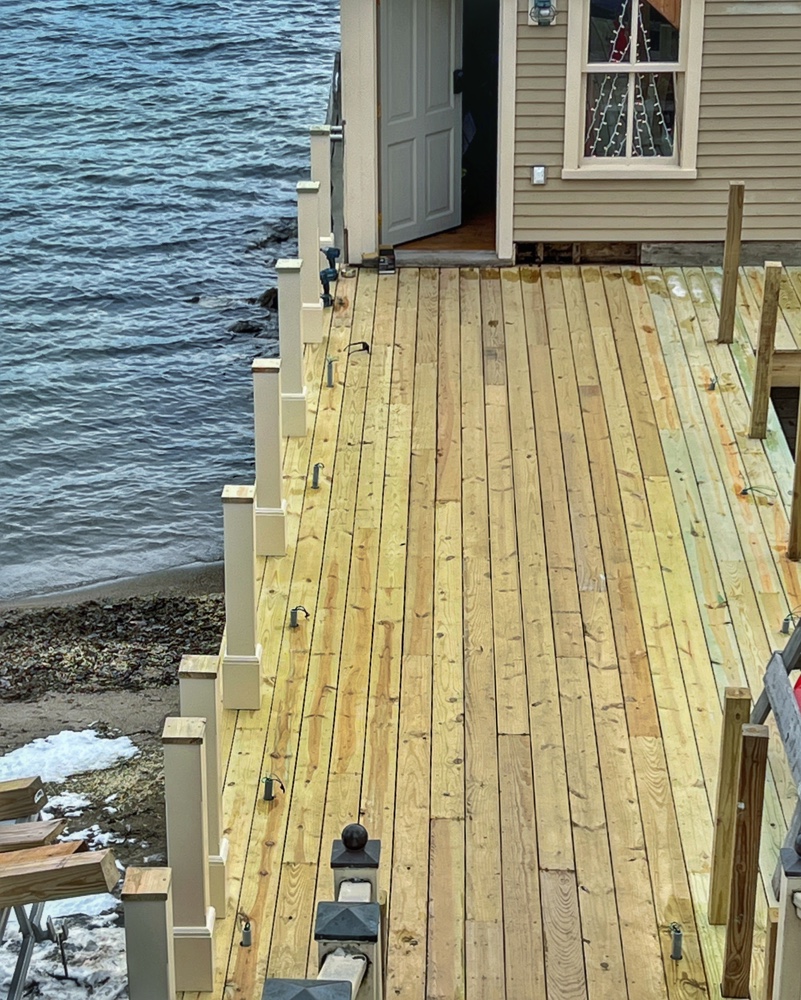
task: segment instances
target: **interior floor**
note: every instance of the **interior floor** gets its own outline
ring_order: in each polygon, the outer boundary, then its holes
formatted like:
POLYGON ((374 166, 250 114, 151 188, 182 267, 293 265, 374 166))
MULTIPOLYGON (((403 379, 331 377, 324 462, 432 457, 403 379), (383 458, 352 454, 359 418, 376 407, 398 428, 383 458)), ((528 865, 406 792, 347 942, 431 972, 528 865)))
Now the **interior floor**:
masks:
POLYGON ((477 213, 456 228, 398 245, 396 250, 433 251, 451 250, 456 251, 495 251, 495 213, 494 208, 477 213))

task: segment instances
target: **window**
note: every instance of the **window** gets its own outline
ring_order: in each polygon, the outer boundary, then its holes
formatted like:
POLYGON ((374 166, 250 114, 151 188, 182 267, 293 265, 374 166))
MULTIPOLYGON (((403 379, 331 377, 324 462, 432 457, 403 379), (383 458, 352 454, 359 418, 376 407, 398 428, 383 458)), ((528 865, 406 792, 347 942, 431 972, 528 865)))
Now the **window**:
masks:
POLYGON ((658 177, 665 178, 694 177, 699 103, 703 0, 569 0, 568 50, 564 178, 599 177, 658 177))

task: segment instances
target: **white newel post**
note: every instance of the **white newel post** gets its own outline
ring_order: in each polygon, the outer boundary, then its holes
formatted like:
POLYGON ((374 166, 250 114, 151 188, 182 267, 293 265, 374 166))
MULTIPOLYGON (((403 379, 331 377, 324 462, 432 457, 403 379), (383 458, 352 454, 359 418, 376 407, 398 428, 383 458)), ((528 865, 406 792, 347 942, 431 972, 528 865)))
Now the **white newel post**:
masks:
POLYGON ((311 166, 311 180, 319 182, 320 186, 318 202, 319 236, 321 247, 334 246, 334 237, 332 228, 331 181, 331 129, 329 125, 317 125, 310 127, 311 166))
POLYGON ((321 263, 318 204, 320 185, 319 181, 302 181, 297 184, 298 214, 298 256, 302 259, 301 278, 301 293, 302 297, 301 324, 304 343, 321 343, 323 335, 323 312, 320 277, 321 263))
POLYGON ((278 282, 279 346, 281 362, 281 407, 282 433, 287 436, 305 436, 307 431, 307 391, 304 381, 303 358, 303 344, 301 330, 301 294, 300 290, 302 259, 279 259, 276 264, 278 282))
POLYGON ((286 502, 283 497, 283 472, 282 467, 283 451, 281 414, 282 406, 282 361, 278 359, 257 359, 252 362, 254 405, 254 426, 256 481, 255 486, 255 522, 256 554, 264 556, 281 556, 286 554, 286 502))
POLYGON ((178 991, 212 991, 214 984, 215 961, 213 935, 216 910, 210 905, 209 892, 207 822, 205 798, 205 718, 166 718, 162 738, 164 761, 167 842, 168 862, 173 872, 173 928, 175 963, 175 984, 178 991))
POLYGON ((261 702, 262 685, 261 670, 261 648, 257 640, 257 630, 255 544, 255 486, 229 486, 224 487, 222 494, 223 507, 226 629, 222 668, 223 705, 225 709, 259 710, 261 702))
POLYGON ((216 656, 184 655, 179 668, 179 691, 181 716, 206 718, 205 754, 206 758, 206 787, 205 791, 208 835, 210 901, 216 912, 217 919, 225 918, 227 905, 227 864, 229 845, 223 834, 221 762, 221 723, 222 701, 221 679, 216 656))
POLYGON ((131 868, 127 869, 121 895, 124 905, 124 915, 129 1000, 175 1000, 176 993, 173 932, 173 914, 171 872, 169 868, 131 868))

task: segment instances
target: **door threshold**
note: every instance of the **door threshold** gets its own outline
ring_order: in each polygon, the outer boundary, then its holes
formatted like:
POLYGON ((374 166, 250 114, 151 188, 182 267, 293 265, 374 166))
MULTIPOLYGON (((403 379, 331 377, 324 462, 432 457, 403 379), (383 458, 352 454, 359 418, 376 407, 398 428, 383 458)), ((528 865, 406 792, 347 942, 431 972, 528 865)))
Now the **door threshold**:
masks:
POLYGON ((416 267, 483 266, 509 266, 513 264, 513 260, 499 258, 493 251, 479 250, 405 250, 397 248, 395 252, 395 258, 398 266, 416 267))

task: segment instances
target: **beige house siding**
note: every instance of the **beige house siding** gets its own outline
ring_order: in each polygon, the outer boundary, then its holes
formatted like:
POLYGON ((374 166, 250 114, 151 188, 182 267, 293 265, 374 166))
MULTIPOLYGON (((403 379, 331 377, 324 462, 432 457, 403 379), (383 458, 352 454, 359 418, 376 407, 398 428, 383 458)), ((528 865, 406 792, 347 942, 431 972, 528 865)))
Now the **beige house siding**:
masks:
POLYGON ((582 0, 557 0, 559 16, 556 24, 546 29, 528 26, 525 0, 519 0, 515 172, 514 241, 703 241, 723 239, 728 181, 737 179, 746 181, 745 240, 798 240, 801 236, 801 3, 780 4, 760 0, 706 0, 697 167, 696 180, 562 180, 567 42, 567 4, 582 0), (531 185, 531 166, 545 164, 548 182, 543 186, 531 185), (791 13, 775 13, 780 6, 791 13))

